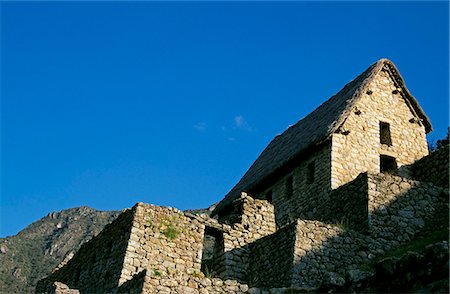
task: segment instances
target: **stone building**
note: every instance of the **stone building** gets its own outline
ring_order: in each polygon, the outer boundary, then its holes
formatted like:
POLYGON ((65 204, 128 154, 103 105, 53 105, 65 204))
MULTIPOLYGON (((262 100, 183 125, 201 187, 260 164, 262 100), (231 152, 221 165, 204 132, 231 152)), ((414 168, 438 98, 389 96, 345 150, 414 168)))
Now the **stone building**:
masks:
POLYGON ((315 208, 325 201, 331 191, 355 179, 360 173, 367 172, 375 173, 393 170, 412 163, 428 154, 426 135, 432 128, 429 120, 416 100, 407 89, 395 65, 386 58, 378 61, 311 113, 281 134, 273 139, 237 184, 216 207, 214 214, 225 220, 232 211, 232 202, 244 191, 260 199, 266 199, 275 205, 277 226, 281 227, 296 218, 313 217, 315 208))
POLYGON ((127 210, 97 236, 87 243, 70 259, 65 260, 51 275, 39 282, 36 293, 247 293, 260 293, 260 289, 271 289, 276 293, 284 293, 293 289, 314 290, 326 280, 345 277, 376 257, 409 241, 440 212, 444 211, 448 218, 448 148, 428 157, 426 135, 431 129, 430 122, 414 97, 409 93, 396 67, 388 60, 382 58, 318 108, 272 141, 237 184, 214 209, 211 217, 204 214, 196 215, 168 208, 139 203, 127 210))

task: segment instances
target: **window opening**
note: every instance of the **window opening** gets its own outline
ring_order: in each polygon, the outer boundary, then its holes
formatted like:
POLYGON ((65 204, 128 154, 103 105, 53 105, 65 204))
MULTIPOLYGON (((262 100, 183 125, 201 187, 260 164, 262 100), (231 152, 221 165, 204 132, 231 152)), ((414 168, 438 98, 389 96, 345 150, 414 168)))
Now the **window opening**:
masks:
POLYGON ((397 171, 397 166, 396 159, 393 157, 385 155, 380 155, 380 172, 382 173, 386 173, 395 174, 397 171))
POLYGON ((291 175, 286 179, 285 188, 285 194, 288 199, 292 197, 293 195, 293 176, 291 175))
POLYGON ((312 184, 315 180, 315 161, 313 161, 309 163, 307 167, 307 173, 306 177, 307 181, 308 184, 312 184))
POLYGON ((380 122, 380 143, 383 144, 390 146, 392 146, 391 134, 390 129, 390 124, 385 122, 380 122))

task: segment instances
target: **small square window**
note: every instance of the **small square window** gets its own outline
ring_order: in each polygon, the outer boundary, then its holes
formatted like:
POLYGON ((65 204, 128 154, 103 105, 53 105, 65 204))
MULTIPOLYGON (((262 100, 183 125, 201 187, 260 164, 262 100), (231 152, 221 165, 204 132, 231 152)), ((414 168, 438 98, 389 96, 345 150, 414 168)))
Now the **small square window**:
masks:
POLYGON ((380 155, 380 172, 382 173, 386 173, 395 174, 397 171, 397 166, 396 159, 393 157, 385 155, 380 155))
POLYGON ((385 122, 380 122, 380 143, 383 144, 390 146, 392 146, 391 134, 390 129, 390 124, 385 122))

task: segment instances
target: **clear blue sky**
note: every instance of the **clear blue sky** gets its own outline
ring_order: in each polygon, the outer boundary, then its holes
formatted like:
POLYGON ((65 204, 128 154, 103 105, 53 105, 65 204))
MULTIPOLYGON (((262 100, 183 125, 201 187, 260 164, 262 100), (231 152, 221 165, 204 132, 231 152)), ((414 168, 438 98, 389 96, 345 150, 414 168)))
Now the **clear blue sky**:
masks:
POLYGON ((448 124, 449 70, 449 8, 447 2, 127 2, 51 2, 1 2, 1 236, 15 234, 27 225, 53 211, 84 205, 103 210, 119 210, 140 201, 184 209, 206 207, 219 200, 230 190, 273 137, 314 109, 378 59, 387 57, 397 65, 409 88, 429 116, 435 130, 428 138, 434 141, 445 136, 448 124))

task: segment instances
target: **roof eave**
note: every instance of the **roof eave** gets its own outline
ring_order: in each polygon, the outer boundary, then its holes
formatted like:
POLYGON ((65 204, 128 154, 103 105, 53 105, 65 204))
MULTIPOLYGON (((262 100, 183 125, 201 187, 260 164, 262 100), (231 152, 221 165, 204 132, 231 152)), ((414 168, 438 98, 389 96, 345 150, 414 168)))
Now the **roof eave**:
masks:
POLYGON ((382 59, 383 63, 388 66, 391 73, 400 87, 414 111, 424 126, 427 134, 433 130, 432 125, 430 120, 420 105, 415 97, 411 94, 409 90, 406 86, 403 78, 398 70, 394 64, 390 60, 386 59, 382 59))

